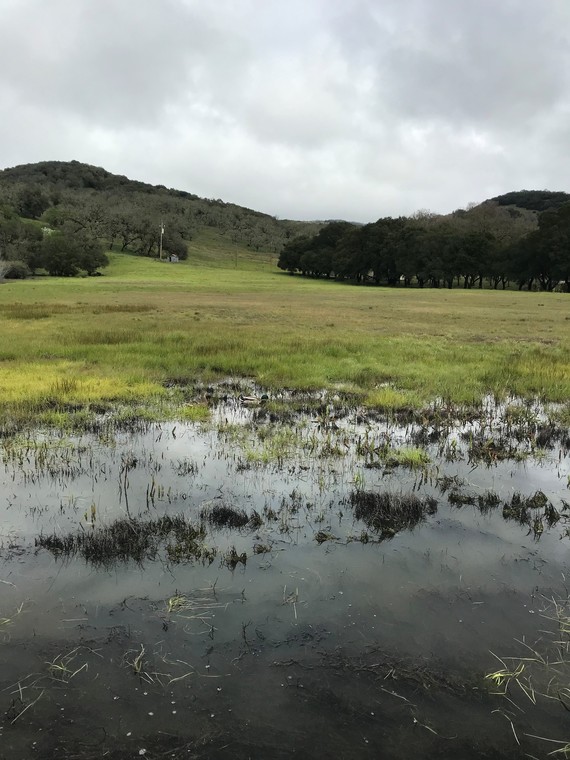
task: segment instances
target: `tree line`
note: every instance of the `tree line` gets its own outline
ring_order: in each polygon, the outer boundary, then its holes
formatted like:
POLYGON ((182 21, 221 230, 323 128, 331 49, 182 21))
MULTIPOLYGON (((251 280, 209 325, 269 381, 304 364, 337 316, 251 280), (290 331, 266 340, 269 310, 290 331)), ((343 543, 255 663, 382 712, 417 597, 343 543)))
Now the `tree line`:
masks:
POLYGON ((361 283, 422 287, 505 288, 515 286, 521 289, 538 289, 548 291, 558 288, 570 293, 570 206, 567 195, 537 191, 538 201, 548 208, 542 212, 504 204, 501 198, 443 216, 420 212, 411 217, 382 218, 372 224, 358 225, 342 222, 330 223, 315 235, 303 237, 285 244, 277 265, 283 270, 311 277, 333 278, 361 283), (557 196, 549 204, 544 196, 557 196))
POLYGON ((80 229, 75 229, 71 226, 65 226, 56 230, 28 221, 23 221, 12 208, 3 205, 0 209, 0 278, 15 279, 23 279, 43 269, 52 276, 72 276, 82 273, 93 275, 109 263, 100 241, 80 229))

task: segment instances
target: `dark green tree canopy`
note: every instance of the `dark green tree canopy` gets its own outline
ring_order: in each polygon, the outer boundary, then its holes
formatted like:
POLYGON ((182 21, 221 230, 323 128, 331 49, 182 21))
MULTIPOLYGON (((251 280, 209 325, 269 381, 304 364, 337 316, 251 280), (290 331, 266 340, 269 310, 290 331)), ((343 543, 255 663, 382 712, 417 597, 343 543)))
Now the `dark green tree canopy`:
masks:
POLYGON ((83 271, 90 275, 94 274, 99 268, 108 265, 108 259, 100 243, 96 240, 87 236, 81 232, 73 234, 69 232, 55 232, 46 236, 42 242, 41 259, 42 266, 53 276, 73 276, 83 271))
POLYGON ((567 192, 557 191, 556 192, 545 190, 523 190, 507 193, 496 197, 490 200, 495 202, 500 206, 515 206, 524 209, 540 212, 553 209, 554 210, 567 203, 570 202, 570 196, 567 192))
POLYGON ((34 219, 38 219, 51 204, 47 196, 38 185, 29 184, 22 187, 19 191, 16 197, 16 210, 20 216, 34 219))
POLYGON ((454 212, 446 216, 420 215, 410 218, 381 218, 375 223, 362 226, 330 224, 313 237, 306 237, 287 244, 279 259, 279 267, 293 273, 388 285, 447 287, 506 287, 511 281, 522 287, 550 290, 558 286, 570 292, 570 203, 536 216, 534 212, 487 202, 478 206, 454 212))

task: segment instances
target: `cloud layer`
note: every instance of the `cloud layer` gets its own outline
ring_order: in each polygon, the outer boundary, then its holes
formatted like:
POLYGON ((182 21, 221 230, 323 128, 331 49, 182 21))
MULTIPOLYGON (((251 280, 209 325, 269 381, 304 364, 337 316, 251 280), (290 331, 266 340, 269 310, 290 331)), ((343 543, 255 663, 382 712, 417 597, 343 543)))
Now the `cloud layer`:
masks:
POLYGON ((212 4, 194 0, 59 0, 0 0, 4 44, 0 50, 0 93, 4 116, 0 123, 1 166, 51 159, 85 161, 128 176, 238 203, 287 218, 345 218, 364 221, 426 208, 444 212, 504 191, 525 188, 570 189, 570 67, 569 52, 570 6, 566 0, 406 0, 287 0, 217 0, 212 4))

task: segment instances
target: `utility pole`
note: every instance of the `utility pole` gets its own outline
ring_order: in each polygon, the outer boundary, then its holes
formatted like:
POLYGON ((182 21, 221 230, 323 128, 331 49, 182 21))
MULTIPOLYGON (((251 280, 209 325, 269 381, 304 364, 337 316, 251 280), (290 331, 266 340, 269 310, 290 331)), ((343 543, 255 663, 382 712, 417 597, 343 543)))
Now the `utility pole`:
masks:
POLYGON ((159 260, 162 260, 162 251, 163 241, 164 227, 164 223, 161 219, 160 226, 160 233, 159 254, 159 260))

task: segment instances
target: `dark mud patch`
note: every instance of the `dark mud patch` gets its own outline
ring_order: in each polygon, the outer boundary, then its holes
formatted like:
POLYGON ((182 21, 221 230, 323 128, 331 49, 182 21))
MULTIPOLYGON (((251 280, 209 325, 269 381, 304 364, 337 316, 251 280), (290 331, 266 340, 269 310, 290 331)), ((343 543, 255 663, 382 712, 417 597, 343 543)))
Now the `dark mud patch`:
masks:
POLYGON ((258 758, 306 758, 338 757, 346 760, 399 759, 405 757, 438 758, 516 758, 508 733, 477 731, 492 705, 481 674, 433 659, 407 657, 378 646, 365 646, 360 651, 327 645, 327 635, 318 629, 301 629, 295 635, 265 640, 259 630, 244 622, 242 638, 204 659, 176 664, 162 647, 141 644, 134 629, 122 636, 97 638, 67 651, 65 641, 51 641, 36 647, 29 676, 11 684, 0 679, 0 705, 2 712, 2 759, 69 757, 76 760, 103 758, 199 758, 219 760, 258 758))

